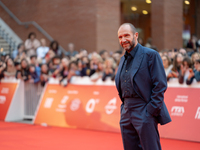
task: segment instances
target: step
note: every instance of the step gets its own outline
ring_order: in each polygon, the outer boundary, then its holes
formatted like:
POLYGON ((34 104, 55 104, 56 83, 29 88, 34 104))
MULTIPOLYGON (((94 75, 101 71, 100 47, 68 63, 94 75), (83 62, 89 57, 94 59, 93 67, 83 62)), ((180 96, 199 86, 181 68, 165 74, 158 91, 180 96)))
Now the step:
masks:
POLYGON ((1 43, 0 41, 0 46, 5 47, 3 46, 8 46, 9 48, 9 44, 7 43, 1 43))
POLYGON ((0 35, 0 48, 3 48, 3 50, 6 54, 10 54, 9 53, 11 50, 11 54, 13 50, 12 47, 10 50, 10 45, 8 44, 6 40, 4 40, 0 35))

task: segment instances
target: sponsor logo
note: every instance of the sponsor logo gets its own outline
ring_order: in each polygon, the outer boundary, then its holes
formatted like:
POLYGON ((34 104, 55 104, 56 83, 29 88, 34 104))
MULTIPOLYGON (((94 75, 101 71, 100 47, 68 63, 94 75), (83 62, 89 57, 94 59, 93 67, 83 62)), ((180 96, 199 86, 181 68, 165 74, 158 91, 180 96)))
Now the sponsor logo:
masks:
POLYGON ((200 119, 200 107, 198 107, 195 117, 195 119, 200 119))
POLYGON ((182 106, 173 106, 171 109, 171 116, 183 116, 184 112, 184 107, 182 106))
POLYGON ((186 95, 177 95, 176 99, 175 97, 175 102, 184 102, 184 103, 188 102, 188 96, 186 95))
POLYGON ((46 98, 44 105, 44 108, 51 108, 53 102, 53 98, 46 98))
POLYGON ((69 94, 78 94, 78 91, 74 90, 70 90, 66 92, 69 94))
POLYGON ((86 112, 91 113, 93 112, 96 104, 99 103, 99 99, 94 100, 96 99, 91 99, 87 102, 86 106, 85 110, 86 108, 86 112))
POLYGON ((75 111, 79 109, 81 102, 79 99, 75 99, 71 102, 70 109, 73 111, 75 111))
POLYGON ((111 99, 105 107, 106 112, 108 115, 112 114, 117 107, 116 106, 117 99, 116 98, 112 98, 114 99, 111 99))
POLYGON ((4 88, 6 87, 2 88, 1 93, 4 94, 8 94, 9 92, 9 88, 4 88))
POLYGON ((6 97, 4 96, 0 96, 0 104, 4 104, 6 101, 6 97))
POLYGON ((58 107, 56 109, 57 112, 66 112, 66 106, 67 108, 66 103, 69 98, 69 96, 64 96, 61 100, 60 104, 58 104, 58 107))
POLYGON ((94 91, 93 94, 95 95, 99 95, 99 91, 94 91))
POLYGON ((56 94, 57 92, 57 90, 53 89, 51 89, 47 92, 49 93, 56 94))

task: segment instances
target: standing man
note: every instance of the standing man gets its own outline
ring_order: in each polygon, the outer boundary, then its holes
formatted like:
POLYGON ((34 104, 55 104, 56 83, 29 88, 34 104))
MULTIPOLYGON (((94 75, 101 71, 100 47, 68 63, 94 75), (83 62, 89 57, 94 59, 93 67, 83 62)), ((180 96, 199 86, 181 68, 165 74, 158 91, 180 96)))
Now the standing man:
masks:
POLYGON ((122 56, 115 79, 117 89, 119 93, 120 99, 122 100, 120 125, 124 148, 126 150, 161 150, 160 140, 157 126, 159 122, 162 126, 163 125, 171 121, 168 111, 164 102, 164 93, 167 88, 167 82, 165 73, 162 61, 160 57, 159 53, 151 49, 141 46, 138 42, 138 34, 135 28, 132 24, 128 23, 123 23, 120 27, 118 31, 118 36, 120 44, 125 51, 124 57, 122 56))
POLYGON ((40 41, 41 42, 41 46, 37 48, 36 52, 37 56, 37 58, 40 62, 41 61, 45 58, 45 56, 49 50, 49 47, 46 46, 46 41, 43 37, 40 41))

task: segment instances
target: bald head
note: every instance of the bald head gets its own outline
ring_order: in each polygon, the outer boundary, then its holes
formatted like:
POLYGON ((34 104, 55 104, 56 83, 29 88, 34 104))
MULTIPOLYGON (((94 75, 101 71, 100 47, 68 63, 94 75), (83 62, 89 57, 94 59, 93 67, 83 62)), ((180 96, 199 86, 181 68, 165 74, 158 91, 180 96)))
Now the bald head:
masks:
MULTIPOLYGON (((127 26, 129 26, 131 30, 133 33, 133 34, 137 32, 136 28, 130 23, 125 23, 121 25, 119 29, 122 27, 127 26)), ((119 30, 118 29, 118 31, 119 31, 119 30)))
POLYGON ((46 41, 43 37, 40 41, 41 43, 41 45, 45 47, 46 45, 46 41))
POLYGON ((120 44, 124 50, 127 50, 125 51, 129 52, 137 45, 138 41, 137 42, 138 36, 138 34, 135 28, 132 24, 128 23, 125 23, 121 25, 118 31, 118 36, 120 44))

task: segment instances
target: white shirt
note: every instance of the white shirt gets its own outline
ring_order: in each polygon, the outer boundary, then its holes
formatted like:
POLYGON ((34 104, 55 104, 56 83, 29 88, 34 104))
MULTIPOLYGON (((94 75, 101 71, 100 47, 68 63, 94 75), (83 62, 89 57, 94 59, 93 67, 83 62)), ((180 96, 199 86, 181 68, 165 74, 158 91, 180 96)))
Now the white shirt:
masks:
POLYGON ((184 76, 184 82, 186 82, 188 77, 189 77, 190 72, 189 69, 187 69, 184 76))
POLYGON ((39 48, 38 46, 36 53, 37 51, 37 57, 42 58, 44 58, 46 54, 49 50, 49 47, 45 47, 41 46, 39 48))

